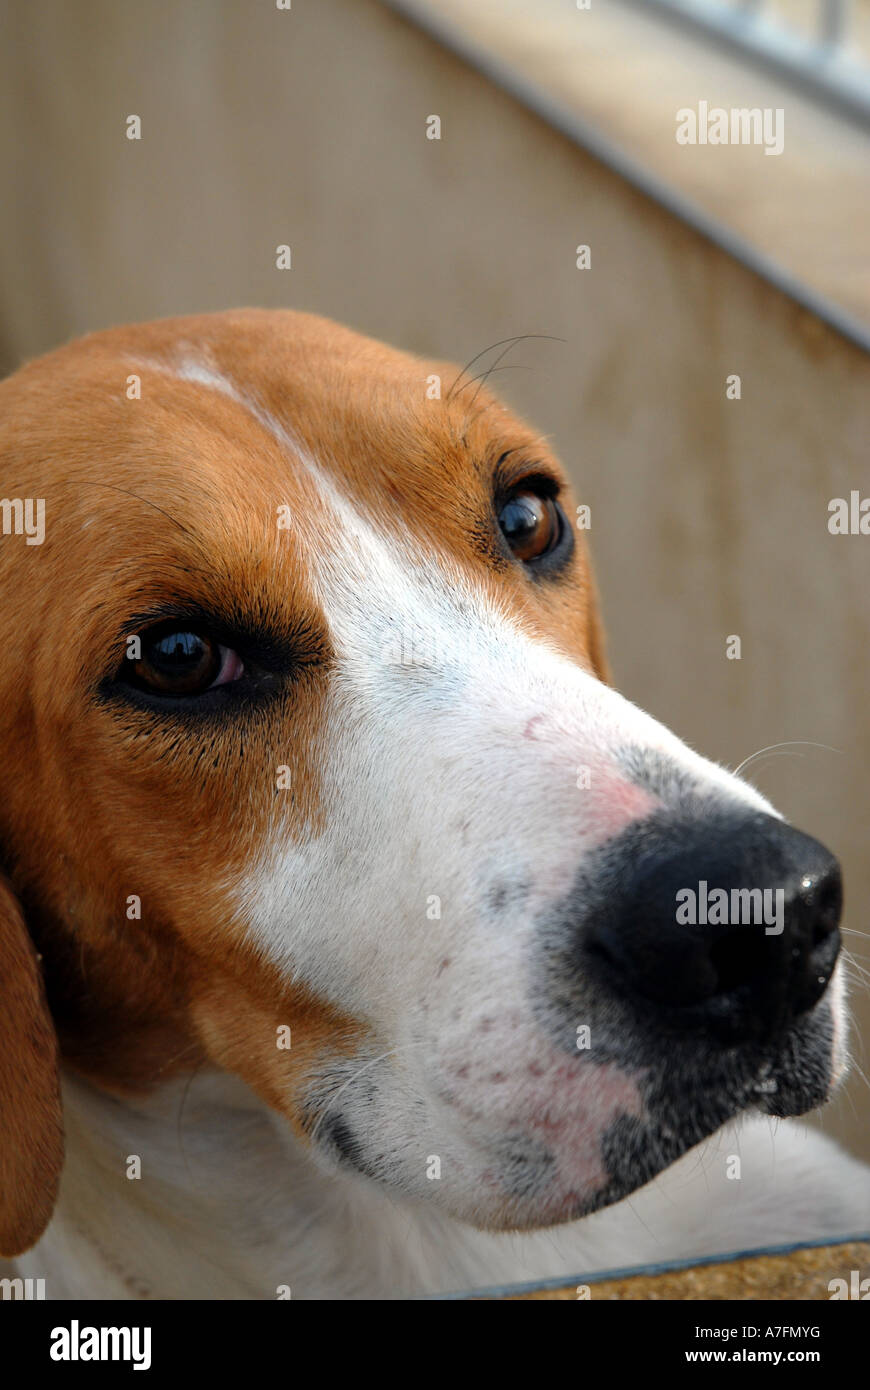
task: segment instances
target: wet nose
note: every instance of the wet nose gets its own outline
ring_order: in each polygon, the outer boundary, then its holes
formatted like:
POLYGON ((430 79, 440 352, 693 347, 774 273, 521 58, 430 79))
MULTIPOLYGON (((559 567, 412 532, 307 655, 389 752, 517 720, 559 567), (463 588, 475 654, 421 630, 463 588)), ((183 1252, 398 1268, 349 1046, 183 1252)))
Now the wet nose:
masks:
POLYGON ((766 1041, 783 1032, 821 998, 834 969, 840 945, 841 877, 838 862, 822 844, 772 816, 756 813, 735 821, 734 816, 669 824, 663 816, 633 841, 631 854, 612 878, 616 888, 585 928, 583 945, 604 967, 611 986, 623 994, 636 996, 667 1010, 670 1025, 709 1032, 724 1041, 766 1041))

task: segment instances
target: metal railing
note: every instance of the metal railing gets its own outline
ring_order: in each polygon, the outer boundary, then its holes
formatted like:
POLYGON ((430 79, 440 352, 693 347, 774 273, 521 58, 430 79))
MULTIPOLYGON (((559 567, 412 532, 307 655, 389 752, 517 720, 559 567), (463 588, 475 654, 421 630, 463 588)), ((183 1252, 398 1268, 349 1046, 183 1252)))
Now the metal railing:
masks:
MULTIPOLYGON (((804 30, 788 23, 769 0, 631 0, 645 10, 655 9, 676 22, 703 30, 733 50, 802 86, 808 93, 865 124, 870 124, 870 63, 854 40, 856 11, 854 0, 815 0, 815 24, 804 30)), ((861 16, 870 26, 870 16, 861 16)))

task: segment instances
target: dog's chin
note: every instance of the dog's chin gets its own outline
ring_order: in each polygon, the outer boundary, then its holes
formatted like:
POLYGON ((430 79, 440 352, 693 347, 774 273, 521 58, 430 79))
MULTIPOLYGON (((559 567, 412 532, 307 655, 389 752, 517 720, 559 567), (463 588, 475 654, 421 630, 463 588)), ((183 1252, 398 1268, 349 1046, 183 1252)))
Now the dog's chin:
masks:
POLYGON ((620 1031, 605 1063, 562 1054, 547 1088, 517 1089, 510 1108, 493 1108, 500 1089, 460 1095, 450 1094, 428 1120, 421 1106, 419 1133, 430 1131, 421 1152, 443 1157, 435 1182, 422 1177, 420 1134, 410 1132, 389 1108, 390 1093, 368 1078, 370 1093, 365 1111, 315 1105, 309 1118, 321 1159, 331 1171, 342 1170, 371 1181, 383 1191, 436 1206, 454 1219, 490 1231, 535 1230, 571 1222, 621 1201, 643 1187, 726 1124, 754 1112, 780 1117, 801 1115, 823 1104, 830 1094, 838 1067, 832 1007, 825 1001, 797 1022, 775 1047, 744 1044, 724 1048, 696 1039, 655 1046, 649 1030, 637 1029, 630 1038, 620 1031), (381 1124, 372 1126, 372 1115, 380 1106, 381 1124))
POLYGON ((619 1202, 652 1181, 691 1150, 731 1122, 738 1121, 736 1149, 739 1154, 739 1120, 754 1113, 778 1117, 801 1116, 825 1103, 839 1079, 833 1060, 831 1010, 824 1005, 795 1026, 778 1049, 765 1057, 737 1049, 713 1063, 707 1058, 692 1072, 685 1059, 671 1059, 671 1065, 651 1069, 639 1083, 645 1101, 642 1114, 619 1115, 600 1136, 598 1144, 604 1181, 582 1187, 560 1180, 560 1174, 570 1168, 570 1156, 561 1152, 533 1163, 533 1147, 516 1136, 510 1140, 510 1162, 497 1168, 497 1180, 489 1173, 489 1191, 473 1214, 468 1211, 454 1213, 477 1226, 493 1230, 527 1230, 569 1223, 619 1202))

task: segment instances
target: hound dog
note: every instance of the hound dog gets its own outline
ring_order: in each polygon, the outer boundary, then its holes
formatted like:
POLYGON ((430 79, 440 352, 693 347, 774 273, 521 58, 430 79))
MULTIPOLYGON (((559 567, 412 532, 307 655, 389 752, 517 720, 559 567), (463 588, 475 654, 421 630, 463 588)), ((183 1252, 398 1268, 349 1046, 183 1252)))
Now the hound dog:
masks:
POLYGON ((818 842, 788 826, 755 789, 697 754, 609 686, 597 600, 570 485, 546 444, 470 375, 391 350, 316 316, 244 310, 100 332, 28 364, 0 386, 0 749, 0 1107, 0 1251, 55 1298, 394 1297, 860 1231, 870 1225, 869 1171, 815 1131, 786 1120, 822 1103, 845 1067, 839 866, 818 842))

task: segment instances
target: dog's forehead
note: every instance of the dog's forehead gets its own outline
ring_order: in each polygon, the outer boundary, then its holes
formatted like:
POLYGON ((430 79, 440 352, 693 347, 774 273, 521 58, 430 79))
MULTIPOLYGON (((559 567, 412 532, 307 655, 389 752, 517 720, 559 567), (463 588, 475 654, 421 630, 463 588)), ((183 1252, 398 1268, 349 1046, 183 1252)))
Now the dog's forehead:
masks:
MULTIPOLYGON (((558 472, 544 445, 473 377, 469 382, 457 366, 424 361, 303 315, 303 332, 287 333, 280 314, 261 331, 243 336, 181 337, 157 357, 142 358, 165 379, 194 388, 200 410, 218 412, 218 397, 238 407, 234 418, 240 437, 262 452, 255 471, 268 487, 296 487, 304 498, 330 503, 337 494, 369 513, 370 519, 384 527, 401 517, 401 529, 428 531, 432 522, 461 524, 490 489, 495 460, 524 451, 529 459, 544 459, 558 472)), ((329 505, 332 525, 340 519, 329 505)))
POLYGON ((159 322, 96 334, 33 363, 1 387, 24 495, 46 496, 49 525, 41 556, 43 574, 75 563, 79 605, 104 617, 109 600, 121 619, 177 595, 234 611, 241 604, 290 615, 294 605, 325 608, 362 581, 369 596, 402 594, 425 569, 430 582, 492 598, 582 660, 589 645, 591 597, 583 545, 571 570, 556 585, 531 588, 499 547, 494 509, 494 474, 508 455, 517 477, 541 467, 560 480, 562 472, 542 441, 474 379, 453 366, 411 357, 318 317, 290 312, 246 311, 159 322), (56 405, 49 421, 43 407, 47 386, 56 405), (313 581, 328 570, 329 590, 313 581), (114 577, 106 596, 106 572, 114 577))
POLYGON ((474 378, 467 379, 456 366, 417 359, 308 314, 249 311, 144 325, 97 334, 30 364, 3 387, 12 417, 19 416, 14 448, 62 496, 65 513, 127 514, 129 525, 156 526, 156 516, 144 516, 141 506, 163 507, 195 537, 211 528, 214 510, 243 511, 253 525, 281 504, 294 509, 300 535, 341 524, 334 507, 328 507, 324 480, 378 525, 426 536, 441 531, 473 532, 499 456, 525 453, 530 464, 545 458, 551 470, 559 471, 543 444, 474 378), (48 384, 55 405, 49 422, 41 405, 48 384), (112 487, 116 498, 98 496, 112 487))

